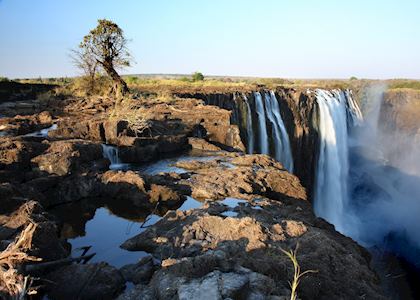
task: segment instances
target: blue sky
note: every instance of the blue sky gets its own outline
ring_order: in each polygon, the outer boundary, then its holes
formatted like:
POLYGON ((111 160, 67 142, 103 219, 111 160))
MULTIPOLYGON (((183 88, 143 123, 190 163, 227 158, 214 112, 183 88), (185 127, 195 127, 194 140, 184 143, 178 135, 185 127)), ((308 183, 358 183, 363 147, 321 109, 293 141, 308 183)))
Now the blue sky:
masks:
POLYGON ((76 47, 86 33, 95 26, 97 18, 108 18, 116 22, 131 40, 129 47, 137 63, 124 73, 190 73, 197 71, 212 75, 233 75, 298 78, 346 78, 353 76, 364 78, 420 78, 420 0, 387 1, 363 0, 271 0, 252 1, 244 0, 127 0, 121 1, 85 0, 0 0, 0 76, 17 77, 36 77, 71 76, 79 74, 68 58, 69 49, 76 47))

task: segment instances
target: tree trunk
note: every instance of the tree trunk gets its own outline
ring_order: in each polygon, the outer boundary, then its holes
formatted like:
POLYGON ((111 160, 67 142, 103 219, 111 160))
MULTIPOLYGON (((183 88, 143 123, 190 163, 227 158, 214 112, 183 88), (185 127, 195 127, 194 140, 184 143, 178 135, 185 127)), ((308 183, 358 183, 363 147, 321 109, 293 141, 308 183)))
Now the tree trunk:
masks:
POLYGON ((129 90, 127 85, 126 83, 119 75, 115 70, 112 65, 112 64, 107 63, 103 63, 102 65, 107 73, 112 79, 114 83, 114 91, 117 98, 120 98, 127 94, 129 90))

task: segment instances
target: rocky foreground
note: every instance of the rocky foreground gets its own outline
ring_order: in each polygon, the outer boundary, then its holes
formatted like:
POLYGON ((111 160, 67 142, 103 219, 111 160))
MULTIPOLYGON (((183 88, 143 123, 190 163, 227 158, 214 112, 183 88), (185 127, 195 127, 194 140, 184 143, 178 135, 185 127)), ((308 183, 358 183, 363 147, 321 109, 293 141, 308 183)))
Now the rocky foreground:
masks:
POLYGON ((6 297, 22 288, 28 290, 37 289, 39 295, 47 294, 51 299, 290 299, 294 268, 285 251, 296 250, 300 272, 311 271, 302 277, 297 291, 300 299, 383 299, 378 278, 370 266, 370 254, 352 240, 336 232, 333 226, 315 216, 305 190, 297 177, 287 172, 281 164, 264 155, 245 155, 238 127, 230 123, 230 112, 204 103, 196 99, 179 99, 168 102, 142 103, 141 110, 147 122, 141 129, 132 126, 130 116, 112 110, 112 103, 106 99, 81 99, 63 100, 53 99, 47 103, 36 101, 20 106, 19 102, 5 108, 0 124, 4 136, 0 138, 0 237, 1 295, 6 297), (152 212, 161 216, 160 220, 120 245, 128 251, 144 251, 149 254, 136 263, 117 268, 106 262, 89 263, 90 254, 71 258, 71 246, 62 234, 64 220, 50 212, 54 208, 81 203, 95 207, 124 203, 129 215, 143 217, 152 212), (180 161, 175 166, 184 172, 168 172, 149 174, 131 170, 109 170, 110 160, 103 157, 103 143, 117 146, 121 162, 139 165, 166 157, 193 152, 209 159, 180 161), (200 207, 183 211, 178 209, 189 196, 203 203, 200 207), (38 279, 25 283, 24 276, 38 279), (9 253, 23 253, 17 258, 9 253))

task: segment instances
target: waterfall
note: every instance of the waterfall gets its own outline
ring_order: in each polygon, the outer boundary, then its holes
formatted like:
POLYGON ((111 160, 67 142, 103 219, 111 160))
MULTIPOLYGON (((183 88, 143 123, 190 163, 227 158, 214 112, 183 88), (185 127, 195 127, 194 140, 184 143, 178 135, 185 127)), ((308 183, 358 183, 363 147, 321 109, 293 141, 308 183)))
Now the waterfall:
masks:
POLYGON ((273 114, 276 121, 276 126, 278 127, 280 134, 280 138, 277 144, 279 148, 279 157, 276 157, 276 159, 283 163, 283 164, 288 171, 292 173, 293 171, 293 157, 291 149, 289 137, 285 126, 282 118, 280 114, 280 108, 277 100, 273 91, 270 91, 271 110, 273 114))
POLYGON ((269 143, 267 132, 266 120, 266 116, 261 94, 258 92, 254 92, 254 94, 256 105, 256 110, 258 118, 259 140, 259 144, 260 148, 259 149, 261 154, 269 154, 269 143))
POLYGON ((337 230, 343 231, 343 220, 348 202, 348 187, 347 183, 349 170, 348 155, 348 126, 353 124, 353 117, 356 121, 359 110, 356 103, 352 100, 351 95, 338 90, 328 91, 318 89, 315 91, 316 99, 319 109, 319 154, 315 184, 315 191, 314 208, 317 215, 325 219, 336 226, 337 230), (349 110, 353 107, 350 111, 351 118, 348 114, 349 110))
POLYGON ((276 120, 273 113, 273 110, 271 98, 271 94, 267 92, 264 95, 266 114, 268 119, 271 124, 275 153, 274 156, 279 162, 281 159, 281 154, 282 156, 281 149, 281 141, 280 130, 276 120))
POLYGON ((118 166, 121 165, 121 162, 118 155, 118 148, 114 146, 103 144, 102 143, 103 156, 109 160, 111 164, 110 167, 110 169, 114 169, 113 168, 118 166))
POLYGON ((246 106, 247 110, 246 116, 247 116, 246 126, 247 136, 247 151, 249 154, 253 154, 254 152, 254 135, 253 131, 252 114, 251 108, 248 100, 245 94, 243 96, 246 106))
POLYGON ((280 109, 276 98, 274 92, 271 91, 270 93, 266 92, 264 95, 265 102, 266 114, 268 119, 271 124, 273 138, 274 148, 274 157, 279 161, 291 172, 293 172, 293 158, 291 154, 290 144, 287 132, 280 114, 280 109))

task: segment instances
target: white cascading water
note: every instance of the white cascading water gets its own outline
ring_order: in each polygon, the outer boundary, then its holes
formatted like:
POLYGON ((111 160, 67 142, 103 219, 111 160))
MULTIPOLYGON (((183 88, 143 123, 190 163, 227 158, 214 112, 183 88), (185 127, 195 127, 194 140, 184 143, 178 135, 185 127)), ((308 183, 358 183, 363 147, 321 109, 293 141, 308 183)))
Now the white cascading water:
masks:
POLYGON ((336 230, 343 231, 344 229, 345 210, 348 204, 348 175, 349 171, 348 152, 348 126, 352 126, 361 116, 360 111, 349 93, 345 93, 339 90, 328 91, 317 89, 315 92, 319 110, 319 155, 316 175, 314 208, 317 215, 325 219, 336 226, 336 230))
POLYGON ((109 159, 110 163, 111 163, 110 168, 111 169, 119 165, 121 165, 121 162, 118 155, 118 148, 114 146, 103 144, 102 143, 103 157, 109 159))
POLYGON ((273 114, 276 121, 276 126, 278 127, 280 134, 280 146, 279 144, 280 151, 280 155, 278 159, 285 167, 289 172, 293 173, 293 157, 289 137, 285 126, 282 118, 280 114, 280 108, 276 97, 273 91, 271 91, 270 94, 271 109, 273 114))
POLYGON ((293 158, 291 154, 291 150, 290 145, 289 138, 282 119, 280 113, 280 109, 276 98, 274 92, 270 91, 272 92, 264 94, 266 113, 268 119, 272 125, 274 146, 275 154, 275 158, 283 164, 285 168, 291 172, 293 172, 293 158))
POLYGON ((253 154, 254 152, 254 135, 253 131, 252 114, 251 108, 248 100, 245 94, 243 96, 247 109, 247 114, 246 112, 247 118, 247 125, 246 123, 247 129, 246 127, 247 133, 247 140, 248 138, 247 145, 247 150, 249 154, 253 154))
POLYGON ((276 160, 281 161, 282 155, 282 149, 280 131, 279 127, 273 113, 273 109, 272 104, 271 97, 270 93, 266 92, 265 94, 264 92, 264 97, 266 113, 268 120, 271 124, 274 146, 275 154, 274 156, 276 160))
POLYGON ((254 94, 256 105, 256 110, 258 119, 259 137, 259 143, 260 149, 259 149, 261 154, 269 154, 269 143, 267 132, 266 120, 266 116, 261 94, 258 92, 254 92, 254 94))

